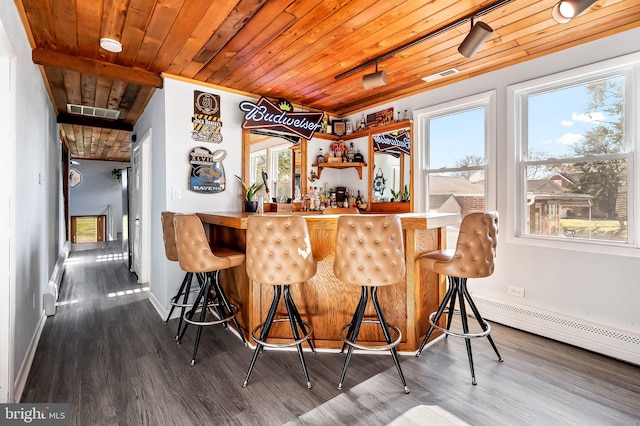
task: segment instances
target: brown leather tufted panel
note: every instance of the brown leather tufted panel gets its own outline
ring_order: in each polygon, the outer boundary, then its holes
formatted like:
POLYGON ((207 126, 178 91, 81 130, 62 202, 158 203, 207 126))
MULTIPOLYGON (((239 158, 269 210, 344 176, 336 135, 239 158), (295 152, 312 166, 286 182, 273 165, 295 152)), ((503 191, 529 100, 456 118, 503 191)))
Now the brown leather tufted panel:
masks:
POLYGON ((403 238, 401 222, 399 217, 395 215, 345 215, 338 218, 337 229, 336 249, 334 265, 334 272, 337 278, 347 283, 366 286, 376 286, 391 285, 399 282, 404 278, 406 270, 403 238))
POLYGON ((329 208, 325 208, 322 212, 322 214, 359 214, 359 209, 354 207, 331 207, 329 208))
POLYGON ((184 271, 193 272, 209 272, 217 270, 226 269, 241 264, 244 259, 244 254, 227 249, 226 255, 223 257, 216 256, 209 245, 203 225, 201 221, 196 215, 180 214, 174 215, 174 223, 176 235, 176 244, 180 266, 184 271))
POLYGON ((256 216, 248 216, 248 224, 246 234, 246 267, 249 278, 262 284, 281 285, 301 283, 315 275, 317 266, 312 254, 309 235, 305 219, 300 216, 256 216))
POLYGON ((173 261, 178 261, 178 256, 175 239, 175 230, 173 220, 175 213, 169 211, 165 211, 161 213, 161 221, 163 232, 163 237, 165 249, 166 256, 168 260, 173 261))
POLYGON ((471 213, 463 218, 455 250, 443 250, 427 253, 418 258, 422 266, 437 273, 452 276, 466 278, 477 278, 486 277, 492 274, 494 270, 498 232, 498 212, 489 212, 487 213, 471 213))

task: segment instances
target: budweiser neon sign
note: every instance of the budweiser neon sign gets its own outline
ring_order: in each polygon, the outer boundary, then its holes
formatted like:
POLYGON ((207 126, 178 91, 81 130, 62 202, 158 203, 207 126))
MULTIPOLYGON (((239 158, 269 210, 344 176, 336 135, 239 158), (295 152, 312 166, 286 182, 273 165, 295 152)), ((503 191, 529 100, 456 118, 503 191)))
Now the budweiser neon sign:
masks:
POLYGON ((245 113, 242 129, 269 129, 292 133, 306 139, 311 139, 316 130, 322 127, 320 123, 323 117, 323 113, 305 112, 293 112, 281 110, 277 105, 265 98, 260 98, 257 104, 247 101, 240 102, 239 108, 245 113))

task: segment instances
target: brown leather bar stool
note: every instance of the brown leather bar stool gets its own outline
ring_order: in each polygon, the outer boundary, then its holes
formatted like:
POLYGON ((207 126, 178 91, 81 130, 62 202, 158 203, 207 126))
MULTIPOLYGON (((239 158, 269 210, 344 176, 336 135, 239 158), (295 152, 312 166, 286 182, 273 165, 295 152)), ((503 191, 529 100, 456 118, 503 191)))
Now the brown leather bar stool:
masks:
POLYGON ((248 225, 246 235, 246 263, 247 273, 250 279, 264 285, 272 285, 274 293, 271 305, 264 322, 256 327, 252 332, 252 336, 257 345, 242 387, 246 387, 258 356, 264 347, 288 347, 296 345, 308 389, 312 387, 303 353, 302 344, 306 341, 313 352, 316 352, 310 339, 312 328, 310 324, 303 321, 290 293, 290 285, 301 284, 316 274, 317 266, 312 254, 306 221, 300 216, 256 216, 248 216, 248 225), (293 340, 282 343, 267 342, 273 322, 290 322, 293 340), (276 318, 278 305, 282 296, 288 317, 276 318))
POLYGON ((191 364, 194 365, 197 351, 203 327, 212 325, 221 324, 226 326, 229 322, 233 322, 242 340, 247 344, 240 326, 236 318, 238 307, 230 303, 219 281, 219 274, 222 270, 241 265, 245 259, 245 255, 237 251, 222 247, 217 247, 209 244, 202 222, 196 215, 177 214, 173 217, 176 235, 176 245, 180 267, 184 270, 198 275, 202 286, 191 309, 183 315, 185 323, 177 341, 180 343, 189 324, 198 325, 191 364), (192 319, 199 308, 200 316, 198 320, 192 319), (207 314, 211 310, 213 318, 207 319, 207 314))
MULTIPOLYGON (((182 327, 183 318, 186 308, 192 307, 192 303, 189 303, 189 295, 196 290, 192 290, 193 272, 186 272, 185 276, 176 294, 170 301, 171 308, 164 323, 167 324, 175 308, 177 307, 181 308, 181 312, 175 339, 178 340, 180 331, 182 327)), ((163 237, 166 257, 170 261, 178 262, 178 255, 176 245, 174 224, 173 219, 176 213, 168 211, 161 212, 161 221, 163 232, 163 237)))
POLYGON ((355 207, 328 207, 330 208, 325 208, 322 212, 322 214, 359 214, 359 209, 355 207))
POLYGON ((464 338, 470 367, 473 386, 476 382, 470 339, 476 338, 487 337, 501 363, 503 360, 490 334, 492 328, 482 317, 472 299, 467 287, 467 278, 480 278, 489 276, 494 272, 498 230, 498 212, 490 212, 486 213, 471 213, 463 218, 455 250, 439 250, 424 254, 419 259, 421 267, 439 274, 447 275, 449 284, 446 294, 437 311, 429 315, 430 326, 416 356, 420 355, 434 329, 441 331, 446 337, 450 335, 464 338), (461 318, 463 333, 450 330, 452 319, 457 313, 461 318), (470 333, 468 323, 468 317, 476 319, 483 331, 479 333, 470 333), (447 314, 446 328, 439 327, 438 323, 443 314, 447 314), (467 303, 473 313, 467 313, 467 303), (457 297, 459 310, 455 310, 457 297))
POLYGON ((400 218, 395 215, 343 215, 338 218, 334 273, 338 279, 349 284, 361 286, 361 295, 351 322, 344 325, 341 330, 341 339, 344 343, 342 351, 347 344, 348 349, 338 386, 341 390, 354 348, 365 350, 390 350, 404 388, 405 394, 409 392, 399 361, 396 347, 402 341, 402 334, 398 327, 387 323, 382 311, 377 294, 378 287, 392 285, 402 281, 406 272, 403 236, 400 218), (357 343, 358 336, 363 323, 380 324, 387 345, 365 345, 357 343), (370 299, 376 311, 376 319, 364 319, 365 311, 370 299), (391 331, 396 335, 394 341, 391 331))

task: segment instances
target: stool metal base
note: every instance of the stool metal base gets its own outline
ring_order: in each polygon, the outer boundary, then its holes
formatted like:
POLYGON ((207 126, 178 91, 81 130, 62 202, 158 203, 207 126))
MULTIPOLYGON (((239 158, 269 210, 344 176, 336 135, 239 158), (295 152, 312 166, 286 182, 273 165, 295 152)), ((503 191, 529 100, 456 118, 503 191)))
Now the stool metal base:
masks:
POLYGON ((400 364, 396 348, 402 339, 402 334, 398 327, 388 324, 381 310, 378 299, 376 286, 371 287, 363 286, 361 296, 351 322, 344 325, 340 332, 340 337, 343 342, 342 353, 347 345, 348 349, 341 375, 337 389, 341 390, 354 348, 365 350, 373 350, 377 351, 386 350, 390 350, 393 360, 398 372, 404 388, 404 393, 408 395, 409 391, 400 364), (381 328, 386 341, 388 345, 364 345, 356 343, 362 323, 370 323, 379 324, 381 328), (369 291, 377 316, 378 320, 364 319, 364 315, 369 299, 369 291), (390 329, 398 334, 396 339, 392 340, 390 329), (343 331, 348 328, 347 333, 343 331))
MULTIPOLYGON (((189 295, 200 290, 191 290, 194 273, 188 272, 185 275, 177 293, 170 301, 171 308, 165 321, 165 325, 168 323, 175 308, 177 307, 181 308, 181 312, 179 318, 178 326, 175 338, 175 340, 178 340, 184 315, 187 308, 191 308, 193 304, 188 302, 189 295), (182 302, 179 301, 182 296, 182 302)), ((201 287, 203 283, 199 283, 199 287, 201 287)))
POLYGON ((272 302, 265 321, 254 329, 251 334, 257 344, 248 370, 242 386, 246 388, 258 356, 264 347, 279 348, 296 346, 308 389, 312 388, 302 348, 302 343, 307 342, 312 352, 316 352, 311 340, 312 329, 311 325, 302 319, 290 293, 290 285, 274 285, 274 294, 272 302), (269 333, 274 322, 286 322, 290 323, 293 339, 294 340, 283 343, 268 343, 269 333), (287 312, 287 318, 275 318, 280 299, 284 292, 284 301, 287 312), (260 331, 259 337, 255 337, 258 331, 260 331))
POLYGON ((415 356, 419 357, 433 331, 437 329, 447 336, 451 336, 464 338, 465 341, 473 385, 477 384, 474 367, 470 340, 476 338, 487 337, 487 338, 501 363, 503 360, 490 334, 491 328, 489 324, 483 319, 471 297, 466 286, 467 278, 448 276, 449 286, 446 294, 437 311, 429 315, 429 320, 430 326, 415 356), (459 333, 450 330, 452 319, 454 315, 460 315, 462 322, 463 333, 459 333), (469 331, 468 318, 475 318, 483 331, 479 333, 472 333, 469 331), (446 329, 437 325, 443 314, 447 314, 447 320, 446 329), (460 310, 454 310, 456 298, 458 298, 460 310), (466 308, 467 303, 474 314, 467 313, 466 308))
POLYGON ((189 324, 195 325, 198 327, 192 356, 191 365, 194 365, 203 327, 213 325, 221 324, 227 328, 228 322, 233 322, 237 329, 246 347, 247 342, 237 321, 238 307, 229 302, 219 282, 219 269, 210 273, 197 273, 196 275, 201 284, 201 288, 191 309, 183 315, 184 325, 176 342, 180 344, 183 337, 189 324), (206 313, 212 309, 218 319, 213 321, 206 321, 206 313), (196 312, 200 313, 198 321, 193 319, 196 312))

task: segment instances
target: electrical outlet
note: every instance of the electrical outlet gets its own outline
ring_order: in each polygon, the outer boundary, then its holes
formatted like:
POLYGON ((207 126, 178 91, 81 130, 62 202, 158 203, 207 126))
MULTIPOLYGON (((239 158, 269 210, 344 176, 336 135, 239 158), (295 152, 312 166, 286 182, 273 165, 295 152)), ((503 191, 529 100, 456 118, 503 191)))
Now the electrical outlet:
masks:
POLYGON ((173 188, 172 192, 172 196, 173 200, 180 200, 181 198, 181 192, 180 188, 173 188))
POLYGON ((525 289, 521 287, 509 286, 508 287, 508 294, 514 296, 524 298, 525 294, 525 289))

